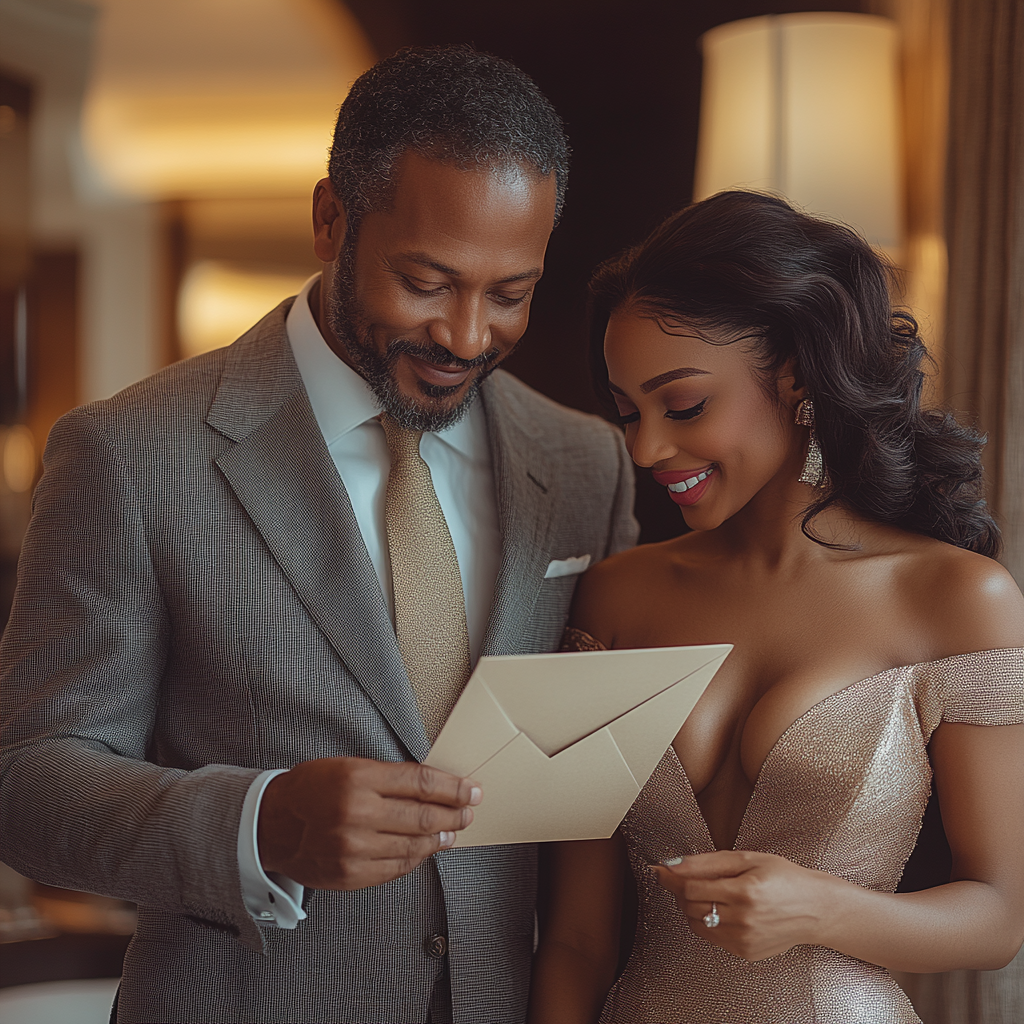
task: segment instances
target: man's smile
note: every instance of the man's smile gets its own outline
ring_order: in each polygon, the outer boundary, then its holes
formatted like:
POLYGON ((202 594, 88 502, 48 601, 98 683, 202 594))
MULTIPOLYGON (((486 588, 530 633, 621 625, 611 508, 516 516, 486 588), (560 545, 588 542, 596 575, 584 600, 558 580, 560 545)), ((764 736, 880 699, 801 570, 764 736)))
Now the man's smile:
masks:
POLYGON ((466 368, 453 364, 442 365, 409 353, 403 353, 409 361, 414 372, 427 384, 444 387, 453 387, 458 386, 465 382, 474 371, 472 367, 466 368))

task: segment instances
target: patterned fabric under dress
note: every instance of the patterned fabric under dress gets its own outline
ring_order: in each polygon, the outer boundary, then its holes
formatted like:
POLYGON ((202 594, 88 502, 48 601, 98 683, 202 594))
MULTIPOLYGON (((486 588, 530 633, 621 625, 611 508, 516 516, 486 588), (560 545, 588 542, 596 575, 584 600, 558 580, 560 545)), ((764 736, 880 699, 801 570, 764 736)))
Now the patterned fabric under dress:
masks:
MULTIPOLYGON (((839 690, 810 709, 782 734, 763 765, 741 823, 734 848, 776 853, 808 868, 826 871, 877 891, 894 892, 918 834, 932 779, 926 744, 941 721, 995 726, 1024 723, 1024 650, 1014 649, 960 655, 932 662, 889 669, 839 690)), ((822 947, 804 945, 755 964, 733 956, 693 933, 671 895, 656 882, 645 865, 674 856, 712 852, 715 847, 682 765, 671 746, 621 824, 637 885, 639 909, 634 948, 624 972, 610 992, 601 1017, 602 1024, 645 1022, 661 1024, 917 1024, 919 1017, 887 970, 822 947)), ((594 649, 601 645, 580 631, 569 630, 563 642, 563 650, 594 649)))

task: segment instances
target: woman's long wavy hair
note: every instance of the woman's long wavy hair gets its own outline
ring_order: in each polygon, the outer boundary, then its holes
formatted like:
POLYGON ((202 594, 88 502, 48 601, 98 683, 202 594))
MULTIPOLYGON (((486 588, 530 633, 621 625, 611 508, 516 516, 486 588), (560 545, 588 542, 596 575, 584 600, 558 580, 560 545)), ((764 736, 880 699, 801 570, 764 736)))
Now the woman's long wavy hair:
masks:
POLYGON ((590 283, 590 315, 593 365, 600 392, 608 394, 602 343, 609 317, 616 310, 630 305, 668 327, 682 322, 710 336, 749 339, 766 385, 776 394, 774 380, 790 359, 814 403, 816 429, 831 485, 804 511, 803 530, 817 541, 809 527, 814 518, 832 505, 993 557, 999 553, 1000 533, 982 498, 981 452, 986 439, 942 410, 921 408, 925 348, 912 315, 891 307, 888 268, 863 239, 848 228, 801 214, 777 197, 732 190, 687 207, 666 220, 643 243, 599 267, 590 283))

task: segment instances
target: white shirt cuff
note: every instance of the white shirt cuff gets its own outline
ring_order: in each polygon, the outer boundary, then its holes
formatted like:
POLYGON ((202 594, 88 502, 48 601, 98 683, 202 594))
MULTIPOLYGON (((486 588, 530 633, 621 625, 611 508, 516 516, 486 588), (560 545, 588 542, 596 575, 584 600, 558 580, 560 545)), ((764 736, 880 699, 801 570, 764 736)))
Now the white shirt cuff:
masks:
POLYGON ((293 929, 307 916, 301 905, 305 887, 280 874, 264 871, 260 862, 257 841, 257 827, 260 805, 265 788, 273 778, 283 773, 285 769, 263 771, 251 784, 243 803, 238 835, 237 855, 243 900, 250 914, 258 924, 293 929))

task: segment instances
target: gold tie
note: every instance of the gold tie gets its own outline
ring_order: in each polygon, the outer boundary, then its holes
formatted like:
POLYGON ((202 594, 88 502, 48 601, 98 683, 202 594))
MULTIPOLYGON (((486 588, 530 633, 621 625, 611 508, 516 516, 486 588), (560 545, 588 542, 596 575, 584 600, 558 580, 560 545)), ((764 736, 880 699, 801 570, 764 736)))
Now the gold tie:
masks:
POLYGON ((383 413, 381 419, 391 457, 385 504, 385 523, 391 562, 396 634, 399 646, 422 716, 429 741, 435 741, 469 677, 470 659, 463 586, 455 548, 433 486, 430 471, 419 452, 421 432, 406 430, 383 413))

